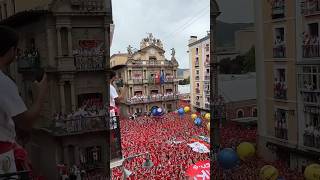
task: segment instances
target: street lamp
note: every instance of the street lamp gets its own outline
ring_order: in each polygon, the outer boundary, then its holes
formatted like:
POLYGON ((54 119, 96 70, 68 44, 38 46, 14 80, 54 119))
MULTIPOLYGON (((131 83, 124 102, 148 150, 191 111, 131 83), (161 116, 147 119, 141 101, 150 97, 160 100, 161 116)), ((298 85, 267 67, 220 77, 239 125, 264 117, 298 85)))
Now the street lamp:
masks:
POLYGON ((145 152, 147 153, 143 153, 130 156, 126 158, 124 158, 118 161, 114 162, 110 164, 110 169, 121 166, 122 167, 121 169, 123 174, 123 178, 124 180, 132 174, 132 172, 124 168, 124 163, 135 158, 146 155, 146 159, 142 166, 142 167, 146 169, 150 169, 154 165, 150 158, 150 156, 149 152, 145 152))

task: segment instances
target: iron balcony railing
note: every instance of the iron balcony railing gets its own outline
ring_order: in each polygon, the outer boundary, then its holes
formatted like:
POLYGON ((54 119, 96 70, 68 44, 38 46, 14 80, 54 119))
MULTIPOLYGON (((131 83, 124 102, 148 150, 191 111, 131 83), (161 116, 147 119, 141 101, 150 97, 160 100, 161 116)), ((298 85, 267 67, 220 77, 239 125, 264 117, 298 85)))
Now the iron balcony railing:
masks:
POLYGON ((105 57, 103 56, 81 56, 75 55, 74 58, 74 63, 77 71, 97 71, 104 70, 105 68, 105 57))
POLYGON ((69 135, 73 134, 84 133, 94 131, 107 130, 106 116, 87 116, 89 117, 83 116, 78 116, 76 117, 72 117, 68 119, 57 119, 55 122, 55 131, 53 131, 59 135, 69 135))
POLYGON ((320 136, 315 134, 316 133, 306 132, 305 132, 303 136, 304 146, 320 149, 320 136))
POLYGON ((304 58, 309 58, 320 57, 320 45, 318 44, 316 45, 303 45, 302 48, 302 53, 304 54, 302 54, 304 58))
POLYGON ((273 50, 273 57, 276 58, 285 58, 286 56, 286 49, 285 45, 281 45, 281 46, 274 47, 273 50))
POLYGON ((301 14, 307 16, 315 15, 320 14, 320 0, 303 0, 301 3, 301 14))
POLYGON ((135 104, 139 104, 155 102, 163 101, 178 100, 179 98, 179 96, 177 95, 168 95, 164 96, 165 95, 161 96, 151 97, 153 96, 145 97, 128 98, 125 102, 127 104, 131 104, 131 105, 135 104))
POLYGON ((288 130, 285 128, 279 128, 275 127, 275 137, 281 139, 288 140, 288 130))
POLYGON ((285 4, 284 0, 277 0, 273 1, 273 2, 271 14, 271 18, 274 19, 284 18, 285 16, 285 4))
POLYGON ((282 99, 286 100, 287 98, 287 90, 286 83, 282 84, 276 84, 274 88, 274 98, 277 99, 282 99))

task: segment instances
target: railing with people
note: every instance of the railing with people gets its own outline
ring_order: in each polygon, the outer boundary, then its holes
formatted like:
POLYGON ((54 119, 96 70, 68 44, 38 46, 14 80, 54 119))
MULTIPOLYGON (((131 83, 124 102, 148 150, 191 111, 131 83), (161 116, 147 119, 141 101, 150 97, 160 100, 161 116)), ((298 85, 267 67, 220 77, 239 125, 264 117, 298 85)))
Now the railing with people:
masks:
POLYGON ((286 46, 284 45, 278 45, 274 47, 273 50, 273 57, 276 58, 285 58, 286 56, 286 46))
POLYGON ((308 45, 303 45, 302 48, 302 54, 304 58, 307 58, 320 57, 320 45, 318 44, 306 44, 308 45))
POLYGON ((320 128, 314 130, 313 131, 307 130, 306 129, 303 135, 304 141, 303 139, 304 145, 304 146, 311 147, 315 148, 320 150, 320 128))
POLYGON ((301 14, 305 15, 306 16, 319 14, 320 12, 320 0, 303 0, 301 3, 301 14))
POLYGON ((284 0, 277 0, 273 1, 273 2, 271 14, 272 19, 284 18, 285 16, 285 4, 284 0))
POLYGON ((164 95, 160 94, 156 94, 158 95, 144 96, 135 96, 127 99, 125 103, 130 104, 134 104, 145 103, 154 102, 170 100, 175 100, 179 99, 179 95, 171 94, 166 94, 164 95))
POLYGON ((275 137, 279 138, 280 139, 288 140, 288 130, 286 128, 276 127, 275 128, 275 137))

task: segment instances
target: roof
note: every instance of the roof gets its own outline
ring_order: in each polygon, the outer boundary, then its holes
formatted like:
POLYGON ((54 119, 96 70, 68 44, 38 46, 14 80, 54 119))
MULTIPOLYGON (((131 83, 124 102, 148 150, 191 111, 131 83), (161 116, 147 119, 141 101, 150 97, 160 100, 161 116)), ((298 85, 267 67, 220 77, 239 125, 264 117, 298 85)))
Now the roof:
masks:
POLYGON ((112 58, 118 56, 128 56, 128 53, 116 53, 118 54, 114 54, 109 58, 112 58))
POLYGON ((197 44, 209 39, 211 37, 207 35, 208 36, 204 36, 206 37, 200 39, 196 41, 191 43, 188 45, 189 47, 197 44))
POLYGON ((39 18, 49 13, 49 11, 45 10, 27 10, 29 11, 25 11, 19 12, 13 15, 8 18, 1 21, 0 20, 0 25, 5 25, 13 27, 18 26, 20 26, 27 23, 31 21, 34 21, 39 18))
POLYGON ((141 49, 134 53, 135 54, 139 52, 145 51, 146 49, 153 48, 159 49, 160 51, 164 53, 166 51, 161 48, 153 44, 150 45, 145 47, 141 49))
POLYGON ((246 100, 255 99, 257 98, 256 85, 256 78, 255 73, 248 73, 250 74, 238 75, 219 75, 219 90, 221 94, 224 98, 226 102, 234 102, 246 100))

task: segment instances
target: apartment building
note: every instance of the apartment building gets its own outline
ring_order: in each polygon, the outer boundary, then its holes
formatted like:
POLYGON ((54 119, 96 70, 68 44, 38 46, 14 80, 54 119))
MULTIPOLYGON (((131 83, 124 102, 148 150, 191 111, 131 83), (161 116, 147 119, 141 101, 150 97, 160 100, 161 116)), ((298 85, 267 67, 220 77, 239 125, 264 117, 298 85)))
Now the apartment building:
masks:
POLYGON ((196 36, 191 36, 189 40, 189 50, 190 72, 190 88, 191 86, 190 95, 190 100, 192 108, 198 111, 202 111, 209 112, 210 110, 210 36, 209 34, 205 37, 198 40, 196 36))
POLYGON ((31 142, 26 144, 35 172, 43 175, 48 179, 58 179, 57 163, 64 163, 70 166, 75 164, 80 165, 82 169, 94 169, 99 166, 104 168, 107 157, 106 135, 107 129, 104 117, 93 117, 68 119, 67 116, 84 106, 95 109, 106 101, 107 88, 105 82, 105 68, 106 60, 109 60, 110 26, 112 19, 111 1, 97 0, 72 0, 62 1, 46 0, 42 1, 32 0, 0 0, 0 24, 10 26, 18 32, 20 37, 17 60, 7 71, 17 84, 22 97, 29 108, 33 102, 37 93, 34 83, 36 72, 42 69, 47 73, 49 86, 48 93, 39 122, 31 135, 31 142))
POLYGON ((122 115, 127 116, 133 113, 148 113, 153 106, 161 107, 168 112, 173 111, 177 109, 179 97, 178 94, 178 82, 177 73, 178 63, 175 57, 175 50, 172 48, 172 56, 170 60, 166 59, 164 54, 165 52, 163 45, 160 39, 157 39, 150 33, 148 37, 142 39, 140 45, 140 49, 134 52, 131 46, 128 47, 128 53, 125 54, 121 53, 112 55, 110 60, 111 68, 117 66, 123 66, 117 69, 118 76, 123 79, 123 86, 128 89, 125 99, 122 103, 120 108, 122 115))
POLYGON ((259 151, 261 155, 270 160, 282 159, 292 168, 298 168, 301 172, 307 164, 318 160, 320 156, 319 140, 319 107, 320 103, 319 98, 319 69, 318 65, 320 60, 317 54, 319 47, 319 43, 315 43, 318 36, 318 23, 320 19, 315 10, 319 7, 317 1, 305 1, 274 0, 270 1, 264 0, 255 1, 256 29, 257 34, 256 43, 256 63, 258 96, 258 107, 259 117, 258 121, 259 147, 259 151), (310 6, 310 2, 312 2, 314 6, 310 6))

